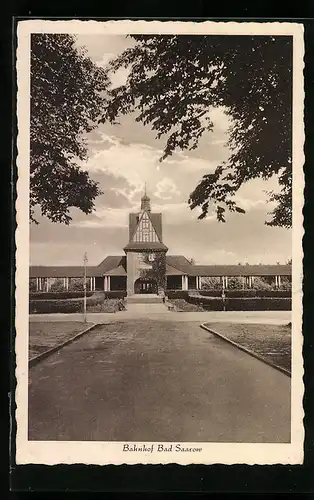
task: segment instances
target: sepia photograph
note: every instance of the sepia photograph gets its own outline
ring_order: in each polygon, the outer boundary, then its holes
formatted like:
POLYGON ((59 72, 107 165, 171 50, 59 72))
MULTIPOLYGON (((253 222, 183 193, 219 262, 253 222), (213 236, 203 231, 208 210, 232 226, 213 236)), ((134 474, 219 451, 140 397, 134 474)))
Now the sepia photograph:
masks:
POLYGON ((18 22, 17 69, 17 168, 16 295, 17 463, 147 464, 151 463, 206 464, 302 464, 303 455, 302 267, 303 205, 303 25, 296 23, 263 23, 107 21, 32 21, 18 22))

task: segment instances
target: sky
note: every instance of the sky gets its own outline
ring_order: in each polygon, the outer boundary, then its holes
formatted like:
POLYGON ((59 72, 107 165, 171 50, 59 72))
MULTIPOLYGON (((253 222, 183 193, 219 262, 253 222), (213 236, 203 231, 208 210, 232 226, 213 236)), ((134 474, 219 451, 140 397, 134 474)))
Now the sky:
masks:
MULTIPOLYGON (((99 185, 104 194, 97 198, 95 211, 88 216, 76 209, 71 209, 73 220, 69 226, 52 222, 40 216, 38 225, 31 224, 30 257, 32 265, 79 265, 83 263, 83 255, 87 252, 89 264, 96 265, 108 255, 123 255, 123 247, 128 241, 128 212, 138 212, 146 181, 147 193, 151 199, 152 211, 163 213, 163 240, 169 249, 168 254, 181 254, 194 259, 197 264, 284 263, 291 258, 291 231, 283 228, 274 228, 264 225, 272 206, 267 201, 266 191, 278 188, 276 178, 266 181, 258 179, 248 182, 238 192, 235 199, 246 210, 246 214, 227 213, 227 223, 219 223, 211 212, 206 219, 198 220, 199 211, 190 209, 187 202, 190 194, 204 175, 213 171, 215 167, 228 157, 227 138, 228 120, 222 109, 213 109, 210 113, 214 123, 213 131, 204 134, 197 149, 191 152, 179 151, 164 161, 160 162, 166 138, 156 139, 155 134, 149 127, 136 122, 134 115, 128 115, 119 119, 119 125, 102 124, 88 135, 88 160, 81 165, 99 185)), ((114 35, 78 35, 76 44, 87 49, 87 55, 98 65, 105 66, 110 60, 134 43, 130 38, 114 35)), ((112 78, 112 86, 123 84, 127 75, 126 70, 121 70, 112 78)))

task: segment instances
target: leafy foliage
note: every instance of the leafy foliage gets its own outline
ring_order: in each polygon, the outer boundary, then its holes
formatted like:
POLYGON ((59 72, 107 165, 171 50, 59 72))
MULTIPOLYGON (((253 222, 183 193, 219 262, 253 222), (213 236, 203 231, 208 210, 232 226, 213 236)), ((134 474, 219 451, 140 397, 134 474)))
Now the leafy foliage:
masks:
POLYGON ((68 208, 75 207, 87 214, 92 213, 95 198, 101 193, 97 183, 90 179, 88 172, 81 169, 78 163, 87 159, 87 151, 84 134, 91 131, 97 124, 98 117, 105 104, 105 92, 108 82, 104 70, 98 67, 80 50, 75 46, 75 37, 67 34, 33 34, 31 38, 31 112, 30 135, 30 219, 35 222, 34 207, 40 205, 41 213, 52 221, 68 224, 72 220, 68 208))
POLYGON ((204 132, 213 130, 211 109, 222 106, 230 119, 228 147, 230 152, 229 160, 218 166, 215 171, 204 176, 190 196, 189 203, 191 209, 201 208, 200 220, 206 216, 211 208, 215 210, 218 220, 224 222, 226 210, 244 213, 244 209, 235 202, 234 196, 241 186, 249 180, 257 178, 268 179, 276 174, 279 184, 280 192, 269 192, 269 200, 276 204, 268 225, 290 227, 292 216, 291 202, 292 182, 291 147, 292 38, 283 36, 203 36, 169 35, 145 36, 131 35, 138 43, 125 51, 110 64, 110 71, 114 72, 122 68, 130 68, 126 84, 111 90, 111 100, 101 120, 115 122, 118 116, 135 111, 137 115, 136 120, 152 127, 158 138, 166 135, 167 139, 162 160, 178 149, 196 149, 204 132))
MULTIPOLYGON (((70 278, 69 281, 69 291, 83 291, 84 289, 84 278, 70 278)), ((88 290, 89 281, 88 279, 86 283, 88 290)))
POLYGON ((147 252, 143 252, 142 255, 143 262, 144 262, 152 267, 149 269, 141 269, 141 278, 150 278, 156 280, 157 286, 158 291, 165 290, 166 286, 166 257, 165 252, 154 252, 154 260, 151 262, 149 259, 149 255, 147 252))
POLYGON ((202 290, 209 290, 207 289, 214 290, 221 290, 222 288, 222 283, 220 277, 202 277, 202 287, 201 285, 202 290))
POLYGON ((51 283, 50 287, 50 291, 53 292, 62 292, 66 289, 65 288, 64 284, 63 279, 57 279, 52 283, 51 283))
POLYGON ((245 284, 242 277, 229 277, 228 280, 228 288, 232 290, 236 290, 243 289, 245 286, 245 284))

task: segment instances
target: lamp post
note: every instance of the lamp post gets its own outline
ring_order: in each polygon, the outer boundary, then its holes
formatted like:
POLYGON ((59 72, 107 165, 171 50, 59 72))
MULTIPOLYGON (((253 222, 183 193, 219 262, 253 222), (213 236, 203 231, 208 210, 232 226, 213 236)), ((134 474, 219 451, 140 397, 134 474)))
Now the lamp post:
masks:
POLYGON ((87 254, 85 251, 84 256, 84 285, 83 283, 84 289, 84 320, 85 324, 87 322, 86 311, 86 276, 86 266, 88 261, 87 254))

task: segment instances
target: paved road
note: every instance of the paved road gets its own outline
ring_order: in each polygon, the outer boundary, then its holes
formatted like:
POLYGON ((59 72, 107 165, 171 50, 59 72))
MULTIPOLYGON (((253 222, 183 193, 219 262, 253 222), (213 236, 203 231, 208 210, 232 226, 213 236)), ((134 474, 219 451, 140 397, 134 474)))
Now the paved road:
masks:
POLYGON ((256 442, 288 442, 290 438, 290 378, 265 364, 201 329, 196 323, 187 323, 148 321, 119 322, 98 326, 89 333, 31 369, 29 392, 29 439, 33 440, 162 441, 256 442))
MULTIPOLYGON (((291 321, 291 311, 228 311, 224 312, 220 311, 192 312, 173 312, 153 313, 151 307, 142 316, 150 320, 163 321, 169 321, 170 320, 184 322, 221 322, 246 323, 285 324, 291 321)), ((137 319, 141 317, 138 310, 134 314, 127 311, 112 313, 87 313, 87 319, 89 322, 102 323, 106 323, 114 321, 127 321, 137 319)), ((57 314, 34 314, 29 316, 29 320, 33 322, 40 321, 83 321, 83 315, 78 313, 70 314, 57 314)))

